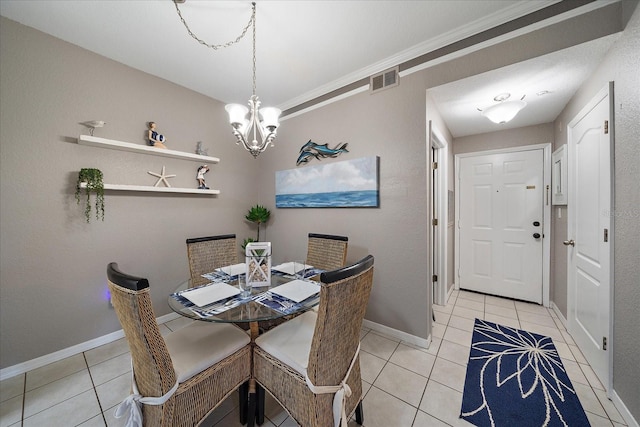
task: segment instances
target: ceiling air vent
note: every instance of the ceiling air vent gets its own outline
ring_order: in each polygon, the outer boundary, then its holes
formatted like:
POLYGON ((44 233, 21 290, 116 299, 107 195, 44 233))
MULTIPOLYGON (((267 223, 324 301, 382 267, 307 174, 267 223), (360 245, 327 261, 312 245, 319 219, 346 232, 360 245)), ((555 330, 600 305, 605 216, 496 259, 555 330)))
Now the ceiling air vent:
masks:
POLYGON ((394 68, 386 70, 370 77, 370 92, 373 93, 383 89, 385 89, 399 85, 399 71, 398 67, 394 67, 394 68))

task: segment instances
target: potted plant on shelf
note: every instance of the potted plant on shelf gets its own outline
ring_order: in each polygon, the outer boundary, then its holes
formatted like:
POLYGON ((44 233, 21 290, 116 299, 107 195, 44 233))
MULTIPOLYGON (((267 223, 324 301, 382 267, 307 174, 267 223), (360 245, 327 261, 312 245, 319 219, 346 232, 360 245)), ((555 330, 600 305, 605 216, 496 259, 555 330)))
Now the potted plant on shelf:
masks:
POLYGON ((82 189, 81 184, 85 184, 84 188, 86 196, 85 217, 88 224, 90 222, 91 212, 91 202, 90 195, 92 191, 96 193, 95 207, 96 211, 96 219, 102 219, 104 222, 104 193, 103 174, 99 169, 89 168, 82 168, 79 173, 76 187, 75 196, 78 204, 80 204, 80 194, 82 189))
POLYGON ((266 207, 259 205, 251 207, 245 217, 245 219, 253 223, 257 224, 257 236, 255 240, 252 238, 245 238, 242 245, 243 251, 246 247, 247 243, 260 241, 260 225, 265 224, 268 220, 270 216, 270 211, 266 207))

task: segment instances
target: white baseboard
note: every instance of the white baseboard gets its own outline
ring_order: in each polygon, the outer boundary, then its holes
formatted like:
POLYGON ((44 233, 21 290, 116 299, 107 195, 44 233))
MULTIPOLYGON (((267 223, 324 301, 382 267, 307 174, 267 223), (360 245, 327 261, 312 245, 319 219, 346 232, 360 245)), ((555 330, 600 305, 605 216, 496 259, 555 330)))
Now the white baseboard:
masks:
POLYGON ((614 390, 611 390, 611 399, 614 405, 629 427, 640 427, 637 420, 635 419, 626 406, 614 390))
MULTIPOLYGON (((75 355, 117 340, 125 336, 122 329, 111 333, 64 349, 24 362, 6 368, 0 369, 0 381, 13 377, 75 355)), ((158 324, 162 324, 181 316, 176 313, 170 313, 157 318, 158 324)))
POLYGON ((551 301, 550 306, 550 308, 554 311, 565 328, 566 330, 567 326, 567 320, 561 312, 559 308, 557 306, 554 301, 551 301))
POLYGON ((414 345, 423 348, 428 348, 431 342, 431 335, 426 339, 415 336, 402 331, 397 330, 374 322, 364 319, 363 322, 363 326, 372 330, 394 338, 396 338, 414 345))

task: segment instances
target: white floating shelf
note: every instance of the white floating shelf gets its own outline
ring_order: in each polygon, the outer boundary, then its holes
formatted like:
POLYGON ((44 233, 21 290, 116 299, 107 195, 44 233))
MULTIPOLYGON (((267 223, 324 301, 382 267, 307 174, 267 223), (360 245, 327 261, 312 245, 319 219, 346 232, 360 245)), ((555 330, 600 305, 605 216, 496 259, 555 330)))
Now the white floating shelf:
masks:
POLYGON ((140 153, 150 154, 159 156, 176 158, 209 163, 219 163, 219 158, 166 149, 155 148, 151 146, 131 143, 85 135, 80 135, 78 139, 78 144, 96 147, 107 148, 140 153))
MULTIPOLYGON (((105 190, 121 190, 126 191, 149 192, 183 193, 202 195, 215 195, 220 194, 220 190, 209 189, 209 190, 190 188, 159 187, 149 186, 132 185, 110 184, 104 184, 103 186, 105 190)), ((79 188, 86 188, 86 183, 81 183, 79 188)))

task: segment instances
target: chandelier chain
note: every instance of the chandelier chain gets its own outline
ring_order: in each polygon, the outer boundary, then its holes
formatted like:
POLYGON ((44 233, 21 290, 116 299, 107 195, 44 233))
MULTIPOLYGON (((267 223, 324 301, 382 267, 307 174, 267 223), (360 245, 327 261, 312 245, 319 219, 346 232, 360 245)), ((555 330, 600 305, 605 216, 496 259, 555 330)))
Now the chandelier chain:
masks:
MULTIPOLYGON (((234 40, 227 42, 223 44, 210 44, 201 39, 192 32, 186 21, 182 15, 180 9, 176 0, 174 0, 174 4, 176 8, 177 13, 181 21, 185 27, 189 35, 197 41, 202 45, 212 49, 216 50, 229 47, 234 44, 238 43, 246 34, 250 26, 253 24, 254 34, 254 65, 255 63, 255 3, 253 3, 253 7, 252 14, 248 23, 243 29, 242 33, 234 40)), ((254 80, 255 78, 255 71, 254 72, 254 80)), ((255 70, 255 64, 253 69, 255 70)))
POLYGON ((256 14, 255 12, 256 8, 256 4, 254 1, 252 4, 253 11, 252 14, 253 37, 253 59, 252 57, 253 65, 253 93, 254 97, 256 94, 256 85, 257 87, 256 80, 256 14))

